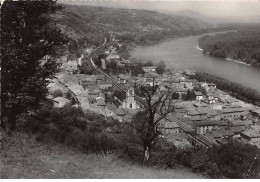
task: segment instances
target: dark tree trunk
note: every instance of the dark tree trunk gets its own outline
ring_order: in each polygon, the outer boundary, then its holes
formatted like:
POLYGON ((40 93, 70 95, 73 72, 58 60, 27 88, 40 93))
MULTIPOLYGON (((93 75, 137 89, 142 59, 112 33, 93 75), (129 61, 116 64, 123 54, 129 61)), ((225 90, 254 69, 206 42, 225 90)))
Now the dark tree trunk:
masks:
POLYGON ((150 159, 151 145, 151 144, 144 142, 144 146, 143 144, 144 149, 143 160, 143 165, 148 165, 150 159))
POLYGON ((10 127, 10 131, 15 131, 16 127, 16 118, 17 114, 15 113, 11 113, 8 117, 8 122, 10 127))
POLYGON ((1 129, 5 131, 6 131, 6 127, 5 122, 3 116, 1 116, 1 129))

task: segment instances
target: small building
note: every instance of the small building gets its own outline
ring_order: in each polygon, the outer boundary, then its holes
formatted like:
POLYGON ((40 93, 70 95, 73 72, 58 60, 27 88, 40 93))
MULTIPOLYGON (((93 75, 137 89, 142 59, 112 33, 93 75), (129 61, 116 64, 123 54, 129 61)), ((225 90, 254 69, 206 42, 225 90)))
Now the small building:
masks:
POLYGON ((112 82, 98 82, 97 84, 100 89, 103 90, 107 90, 112 89, 112 82))
POLYGON ((196 100, 200 101, 203 100, 203 96, 202 92, 198 91, 196 91, 194 92, 196 96, 196 100))
POLYGON ((206 121, 201 121, 195 122, 196 127, 198 135, 199 134, 204 134, 208 131, 212 131, 216 129, 218 125, 219 124, 215 121, 205 120, 206 121))
POLYGON ((210 83, 208 84, 209 88, 214 88, 215 89, 216 88, 216 84, 212 83, 210 83))
POLYGON ((96 100, 97 106, 105 107, 103 106, 107 105, 105 103, 105 99, 102 97, 97 97, 95 98, 96 100))
POLYGON ((260 122, 260 110, 252 109, 250 109, 250 113, 252 118, 255 122, 259 124, 260 122))
POLYGON ((142 67, 143 71, 147 73, 151 72, 155 72, 156 70, 156 66, 145 66, 147 67, 142 67))
POLYGON ((71 102, 67 99, 63 97, 57 97, 53 99, 54 105, 54 107, 62 107, 67 104, 71 102))
POLYGON ((240 118, 242 114, 243 115, 248 113, 248 109, 240 107, 236 107, 234 108, 226 108, 222 109, 222 115, 224 119, 229 119, 240 118))
POLYGON ((241 141, 246 142, 251 144, 256 145, 259 147, 260 147, 260 131, 258 130, 252 129, 248 129, 246 130, 241 132, 241 141))
POLYGON ((126 84, 129 78, 128 76, 121 74, 117 76, 117 80, 119 80, 117 82, 122 84, 126 84))
POLYGON ((180 126, 175 122, 170 122, 164 119, 162 119, 157 126, 157 129, 161 132, 163 133, 161 134, 169 134, 180 133, 181 129, 180 131, 180 126))
POLYGON ((87 91, 83 89, 85 88, 81 87, 83 86, 81 85, 73 84, 75 85, 68 86, 68 89, 72 91, 75 95, 88 95, 87 91))

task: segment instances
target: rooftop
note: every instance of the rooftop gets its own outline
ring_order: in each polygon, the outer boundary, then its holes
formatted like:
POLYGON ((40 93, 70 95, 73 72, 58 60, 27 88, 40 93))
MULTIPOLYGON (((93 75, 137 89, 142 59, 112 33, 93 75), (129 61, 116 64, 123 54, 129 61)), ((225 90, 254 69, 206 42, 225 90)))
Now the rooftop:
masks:
POLYGON ((194 92, 196 96, 203 96, 202 92, 198 91, 196 91, 194 92))
POLYGON ((195 125, 198 126, 211 126, 218 125, 218 122, 217 121, 205 120, 203 121, 199 121, 195 122, 195 125))

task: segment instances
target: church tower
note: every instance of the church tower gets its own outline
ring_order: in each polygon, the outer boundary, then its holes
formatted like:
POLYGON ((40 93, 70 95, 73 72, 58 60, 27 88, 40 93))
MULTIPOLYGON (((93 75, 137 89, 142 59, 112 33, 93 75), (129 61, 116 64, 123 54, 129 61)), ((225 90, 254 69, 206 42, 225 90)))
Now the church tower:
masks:
POLYGON ((137 109, 137 105, 135 100, 134 97, 135 96, 134 89, 135 88, 132 87, 128 88, 126 94, 126 98, 123 103, 123 108, 128 109, 137 109))

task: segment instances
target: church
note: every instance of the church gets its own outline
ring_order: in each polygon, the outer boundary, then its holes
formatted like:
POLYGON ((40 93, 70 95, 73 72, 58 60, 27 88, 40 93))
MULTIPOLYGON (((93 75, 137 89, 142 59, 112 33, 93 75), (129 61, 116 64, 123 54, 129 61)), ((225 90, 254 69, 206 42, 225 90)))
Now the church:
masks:
POLYGON ((139 107, 135 100, 134 96, 135 98, 135 94, 134 89, 135 88, 132 87, 128 88, 126 94, 126 98, 123 102, 122 104, 122 108, 127 109, 138 109, 139 107))

